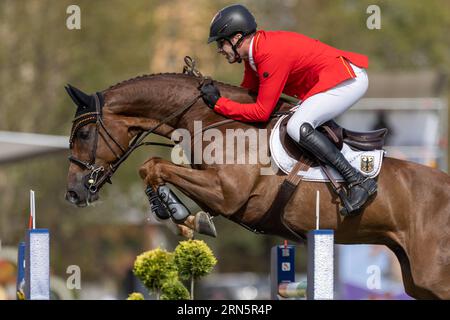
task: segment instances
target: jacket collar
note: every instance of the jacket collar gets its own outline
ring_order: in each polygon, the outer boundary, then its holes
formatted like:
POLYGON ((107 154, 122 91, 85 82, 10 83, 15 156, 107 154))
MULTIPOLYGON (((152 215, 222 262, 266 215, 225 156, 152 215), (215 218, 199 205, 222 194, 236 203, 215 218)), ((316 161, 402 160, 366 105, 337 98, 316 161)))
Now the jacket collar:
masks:
POLYGON ((254 35, 250 43, 249 50, 249 63, 252 69, 256 72, 257 72, 257 69, 254 60, 254 48, 255 38, 259 35, 254 35))

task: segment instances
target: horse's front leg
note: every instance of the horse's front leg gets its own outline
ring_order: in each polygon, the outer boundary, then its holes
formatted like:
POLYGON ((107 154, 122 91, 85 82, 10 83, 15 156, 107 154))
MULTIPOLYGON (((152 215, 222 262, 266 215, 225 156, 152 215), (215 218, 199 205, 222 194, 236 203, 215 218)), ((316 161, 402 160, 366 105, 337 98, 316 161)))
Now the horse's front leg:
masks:
MULTIPOLYGON (((147 187, 145 191, 151 206, 151 210, 156 216, 159 221, 166 223, 166 226, 176 234, 189 238, 193 238, 193 230, 203 234, 216 237, 216 230, 210 216, 206 212, 200 211, 195 216, 191 216, 189 210, 176 195, 166 184, 152 183, 148 181, 151 174, 147 173, 147 176, 143 179, 146 180, 147 187), (176 230, 174 230, 169 220, 170 219, 175 222, 176 230)), ((141 175, 144 176, 144 175, 141 171, 141 175)))
MULTIPOLYGON (((253 187, 256 174, 252 174, 251 170, 240 167, 247 177, 242 177, 242 172, 235 172, 237 169, 230 166, 224 169, 219 169, 213 168, 202 170, 198 170, 174 164, 166 160, 159 158, 152 158, 143 164, 139 171, 141 177, 147 185, 152 186, 156 189, 166 182, 170 183, 192 199, 203 208, 207 208, 214 215, 222 214, 228 216, 234 213, 245 204, 253 187)), ((260 171, 254 170, 256 173, 260 171)))
POLYGON ((170 218, 175 222, 178 229, 177 234, 190 238, 193 236, 193 231, 211 236, 216 237, 216 230, 209 214, 205 212, 201 211, 192 216, 187 208, 165 183, 166 181, 177 186, 179 185, 168 179, 164 179, 164 169, 166 165, 174 165, 169 162, 164 162, 162 159, 156 158, 148 161, 140 168, 139 172, 141 177, 147 185, 146 193, 150 202, 152 210, 159 219, 159 220, 166 221, 170 218))

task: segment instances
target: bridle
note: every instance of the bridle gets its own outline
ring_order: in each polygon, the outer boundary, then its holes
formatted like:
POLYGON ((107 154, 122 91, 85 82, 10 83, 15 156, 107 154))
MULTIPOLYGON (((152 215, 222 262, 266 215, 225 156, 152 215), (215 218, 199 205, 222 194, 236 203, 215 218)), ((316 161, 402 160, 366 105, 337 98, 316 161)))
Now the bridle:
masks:
MULTIPOLYGON (((164 119, 153 127, 145 131, 140 132, 137 136, 133 138, 127 149, 124 149, 116 139, 110 134, 103 121, 102 114, 101 93, 97 92, 94 96, 96 111, 83 114, 73 120, 73 124, 70 139, 70 148, 72 149, 76 132, 82 127, 89 123, 95 122, 95 130, 94 145, 91 151, 89 161, 83 161, 71 155, 68 157, 69 161, 77 165, 90 171, 84 178, 85 185, 91 194, 95 194, 106 182, 111 183, 111 178, 120 165, 125 161, 134 150, 144 145, 156 145, 170 147, 175 146, 171 144, 152 142, 143 142, 145 138, 163 125, 169 122, 183 113, 193 106, 202 96, 202 94, 197 95, 192 101, 185 106, 164 119), (96 157, 99 135, 103 138, 110 150, 112 151, 116 158, 109 166, 107 170, 102 166, 96 164, 96 157), (100 127, 121 151, 120 156, 101 133, 100 127)), ((207 79, 203 78, 198 88, 200 88, 207 79)))

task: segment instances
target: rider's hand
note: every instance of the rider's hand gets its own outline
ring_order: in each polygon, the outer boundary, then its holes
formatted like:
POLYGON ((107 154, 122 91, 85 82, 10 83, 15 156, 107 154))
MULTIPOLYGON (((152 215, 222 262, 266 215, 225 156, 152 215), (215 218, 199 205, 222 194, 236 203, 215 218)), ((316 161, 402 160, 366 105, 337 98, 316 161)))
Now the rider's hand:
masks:
POLYGON ((213 83, 208 83, 203 85, 200 89, 202 96, 203 100, 207 106, 213 109, 217 101, 221 97, 219 89, 212 84, 213 83))

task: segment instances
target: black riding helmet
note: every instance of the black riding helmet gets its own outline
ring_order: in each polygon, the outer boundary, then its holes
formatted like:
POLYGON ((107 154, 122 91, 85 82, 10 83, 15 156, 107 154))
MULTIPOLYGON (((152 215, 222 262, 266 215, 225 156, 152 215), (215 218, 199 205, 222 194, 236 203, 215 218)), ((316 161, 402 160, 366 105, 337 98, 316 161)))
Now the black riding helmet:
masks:
POLYGON ((208 40, 208 44, 214 41, 217 41, 221 39, 226 39, 228 40, 237 33, 242 33, 244 37, 256 31, 257 25, 254 17, 247 8, 239 4, 228 6, 220 10, 214 17, 210 26, 210 34, 208 40))

